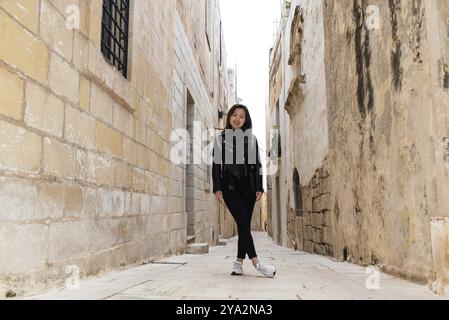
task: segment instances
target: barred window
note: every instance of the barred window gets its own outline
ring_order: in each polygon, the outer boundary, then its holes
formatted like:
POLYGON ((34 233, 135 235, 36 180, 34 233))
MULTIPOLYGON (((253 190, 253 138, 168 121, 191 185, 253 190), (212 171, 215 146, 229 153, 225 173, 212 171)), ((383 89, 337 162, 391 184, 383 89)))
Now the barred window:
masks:
POLYGON ((102 26, 101 39, 101 50, 106 60, 120 71, 126 79, 127 78, 128 50, 129 24, 129 4, 130 0, 103 0, 102 26))

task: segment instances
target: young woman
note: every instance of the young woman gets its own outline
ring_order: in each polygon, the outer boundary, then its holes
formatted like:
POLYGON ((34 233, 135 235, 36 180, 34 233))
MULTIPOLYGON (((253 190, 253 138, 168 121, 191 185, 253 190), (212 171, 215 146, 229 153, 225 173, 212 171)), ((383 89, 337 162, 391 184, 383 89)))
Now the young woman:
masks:
POLYGON ((265 276, 271 278, 275 276, 276 270, 273 266, 260 262, 257 256, 251 232, 251 220, 255 202, 260 200, 264 191, 262 184, 262 173, 257 140, 252 133, 252 121, 247 106, 237 104, 232 107, 228 113, 225 129, 217 138, 214 145, 212 170, 213 182, 213 191, 218 202, 225 203, 232 215, 237 225, 238 231, 238 250, 237 259, 234 263, 234 268, 231 275, 243 275, 242 265, 247 254, 255 268, 265 276))

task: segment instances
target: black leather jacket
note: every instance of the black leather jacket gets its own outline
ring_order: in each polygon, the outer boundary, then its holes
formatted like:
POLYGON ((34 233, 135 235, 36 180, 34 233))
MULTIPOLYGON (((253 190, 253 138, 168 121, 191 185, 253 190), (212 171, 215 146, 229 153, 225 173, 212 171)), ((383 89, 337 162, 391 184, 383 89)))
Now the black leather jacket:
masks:
POLYGON ((257 139, 254 135, 254 143, 249 143, 246 136, 244 140, 244 164, 238 164, 236 160, 236 144, 235 137, 232 144, 234 152, 233 163, 229 164, 225 164, 225 156, 226 140, 225 132, 224 131, 216 137, 213 152, 213 158, 218 151, 218 159, 220 159, 219 155, 222 155, 221 160, 218 164, 214 158, 212 165, 213 192, 221 191, 229 186, 224 183, 223 175, 228 175, 241 177, 247 175, 252 191, 264 193, 262 178, 263 178, 257 139), (248 150, 256 153, 255 163, 249 163, 248 150), (220 143, 220 135, 222 143, 220 143))

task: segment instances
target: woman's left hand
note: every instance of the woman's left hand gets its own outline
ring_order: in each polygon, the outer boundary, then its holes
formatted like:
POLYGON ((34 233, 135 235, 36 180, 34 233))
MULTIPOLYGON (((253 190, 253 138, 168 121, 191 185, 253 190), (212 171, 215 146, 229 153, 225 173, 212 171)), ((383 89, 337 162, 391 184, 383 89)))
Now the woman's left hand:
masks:
POLYGON ((261 198, 263 194, 262 192, 256 192, 256 201, 259 201, 261 198))

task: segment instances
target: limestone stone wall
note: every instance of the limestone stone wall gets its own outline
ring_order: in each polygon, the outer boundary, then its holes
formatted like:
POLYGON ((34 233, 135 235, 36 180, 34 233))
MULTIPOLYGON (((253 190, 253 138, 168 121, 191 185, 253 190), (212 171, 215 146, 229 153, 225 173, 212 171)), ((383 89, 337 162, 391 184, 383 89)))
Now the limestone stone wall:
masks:
MULTIPOLYGON (((0 297, 9 289, 20 295, 30 289, 38 289, 55 284, 62 285, 70 274, 66 268, 72 265, 84 277, 185 251, 186 223, 182 178, 185 174, 183 167, 173 166, 170 160, 171 143, 170 136, 174 126, 185 125, 182 119, 186 109, 179 97, 186 85, 191 86, 201 110, 199 119, 208 127, 214 126, 216 119, 215 102, 204 88, 207 81, 214 82, 221 75, 213 72, 214 47, 202 54, 201 63, 206 74, 213 75, 209 80, 202 77, 195 65, 201 64, 191 55, 182 61, 179 54, 190 51, 192 44, 184 39, 183 26, 179 21, 176 1, 145 1, 131 0, 128 74, 126 79, 105 60, 100 50, 102 1, 92 0, 5 0, 0 2, 0 188, 0 297), (66 27, 74 8, 79 9, 80 29, 66 27), (178 73, 187 63, 191 66, 185 78, 178 73)), ((205 191, 207 174, 203 166, 196 179, 199 239, 207 242, 217 240, 217 218, 207 210, 213 200, 205 191)), ((184 20, 196 21, 205 14, 199 9, 184 16, 184 20)), ((210 18, 216 25, 220 17, 215 10, 210 18)))
MULTIPOLYGON (((275 136, 272 135, 276 133, 282 134, 281 130, 285 129, 284 122, 284 117, 281 121, 281 116, 283 101, 285 99, 283 94, 284 78, 283 47, 283 38, 280 32, 275 37, 275 41, 273 47, 270 51, 269 86, 269 99, 266 114, 266 122, 267 134, 266 138, 267 154, 274 160, 274 156, 272 152, 275 136)), ((267 175, 267 211, 268 235, 278 242, 282 241, 280 235, 280 228, 279 219, 275 219, 277 211, 276 203, 283 201, 279 200, 276 187, 276 180, 283 172, 280 170, 281 162, 276 160, 273 166, 277 167, 267 175)), ((286 139, 286 135, 281 138, 286 139)))
POLYGON ((330 175, 325 166, 316 171, 309 185, 302 188, 303 204, 304 215, 302 219, 297 218, 294 220, 297 224, 297 229, 291 232, 297 235, 297 240, 301 248, 308 252, 312 252, 323 255, 334 256, 333 245, 334 241, 333 220, 331 205, 330 175))
POLYGON ((202 80, 205 85, 208 94, 213 98, 214 92, 214 69, 210 67, 216 60, 216 56, 211 54, 214 44, 219 37, 215 38, 213 31, 217 26, 211 18, 218 8, 218 1, 216 0, 209 1, 181 0, 177 0, 177 6, 180 18, 185 28, 193 53, 194 61, 196 61, 202 80), (190 19, 193 13, 197 18, 195 19, 190 19))
MULTIPOLYGON (((308 17, 300 24, 303 30, 300 41, 297 45, 301 47, 301 51, 296 59, 300 60, 298 68, 285 65, 285 90, 290 89, 293 82, 295 90, 299 91, 300 87, 292 81, 296 77, 304 75, 304 83, 302 89, 301 96, 289 116, 291 122, 289 126, 294 137, 292 142, 294 146, 292 150, 292 166, 300 171, 301 179, 308 183, 314 175, 316 170, 320 168, 324 159, 329 152, 327 107, 325 63, 324 57, 325 41, 323 15, 323 0, 303 0, 292 2, 292 11, 298 6, 303 9, 302 17, 308 17)), ((291 14, 285 28, 285 47, 284 52, 286 65, 291 55, 291 42, 296 41, 289 36, 292 31, 292 22, 296 22, 291 14)), ((293 174, 293 170, 287 173, 290 181, 293 174)))
MULTIPOLYGON (((175 98, 173 102, 173 113, 175 117, 174 128, 185 128, 187 119, 186 107, 187 103, 187 95, 190 94, 193 101, 189 103, 192 105, 194 118, 201 126, 201 130, 206 130, 209 124, 213 124, 216 116, 216 111, 208 98, 207 90, 201 79, 200 73, 196 66, 193 54, 186 34, 179 16, 177 14, 175 24, 175 67, 174 71, 175 77, 175 98)), ((179 189, 181 189, 176 200, 180 202, 179 208, 180 212, 184 212, 184 194, 191 199, 192 208, 188 208, 191 216, 187 217, 191 225, 189 235, 196 235, 196 241, 203 242, 218 241, 218 233, 217 210, 212 201, 213 199, 210 191, 205 191, 211 189, 211 182, 208 178, 209 174, 208 170, 210 166, 206 163, 189 163, 190 169, 187 186, 185 190, 182 189, 186 182, 186 176, 177 176, 174 180, 179 189), (214 231, 215 239, 211 238, 214 231), (209 209, 208 202, 211 202, 210 210, 209 209)), ((186 165, 177 166, 179 165, 172 164, 173 169, 183 173, 186 169, 186 165)), ((194 151, 197 157, 201 157, 201 149, 202 145, 196 143, 194 151)))
MULTIPOLYGON (((449 265, 447 239, 449 167, 447 157, 449 95, 447 66, 449 59, 449 1, 407 1, 301 1, 293 1, 287 24, 280 31, 286 42, 299 39, 296 45, 283 52, 293 63, 285 69, 285 80, 282 92, 287 92, 286 103, 280 105, 289 116, 291 123, 287 123, 292 147, 287 156, 292 158, 283 169, 290 196, 287 221, 289 234, 295 238, 298 248, 329 255, 364 265, 374 264, 386 271, 408 279, 428 284, 437 292, 447 294, 449 265), (328 151, 317 168, 319 174, 312 174, 301 158, 314 157, 314 153, 309 155, 305 146, 317 139, 316 132, 319 126, 306 130, 308 123, 299 120, 306 117, 311 106, 307 103, 318 96, 308 97, 312 92, 319 93, 324 88, 327 119, 327 136, 319 140, 328 144, 328 151), (295 166, 300 174, 304 212, 304 217, 295 217, 294 210, 292 174, 295 166), (302 77, 300 73, 318 66, 324 60, 323 79, 316 75, 302 77), (303 22, 290 29, 298 5, 303 15, 303 22), (319 33, 322 20, 323 38, 319 41, 319 36, 307 38, 308 33, 319 33), (313 51, 318 55, 310 59, 309 51, 313 51), (319 172, 323 170, 329 174, 323 177, 319 172)), ((273 222, 283 216, 282 202, 270 204, 273 222)), ((318 112, 310 117, 317 122, 322 115, 318 112)), ((272 77, 270 87, 278 86, 272 77)))
POLYGON ((448 62, 447 45, 449 41, 448 28, 448 1, 437 1, 439 5, 429 1, 355 1, 351 4, 327 0, 325 5, 326 63, 326 75, 328 83, 329 118, 330 150, 329 161, 332 174, 333 208, 336 219, 335 255, 342 257, 344 246, 348 249, 350 260, 368 263, 381 263, 385 269, 411 279, 426 281, 435 279, 435 266, 432 254, 431 225, 432 217, 448 217, 447 196, 448 172, 441 155, 447 131, 448 90, 445 86, 445 66, 448 62), (366 11, 368 4, 378 7, 380 21, 379 28, 369 30, 366 26, 370 13, 366 11), (435 75, 437 65, 440 71, 435 75))
MULTIPOLYGON (((185 109, 188 94, 193 99, 189 102, 193 111, 193 121, 197 122, 201 131, 218 132, 224 125, 228 108, 233 104, 235 95, 234 78, 234 71, 227 68, 227 55, 223 32, 221 28, 219 3, 215 0, 205 1, 181 1, 177 2, 177 9, 175 35, 175 99, 174 104, 175 128, 185 127, 187 117, 185 109), (218 111, 224 112, 224 119, 218 119, 218 111), (193 15, 198 19, 192 19, 193 15)), ((212 157, 209 161, 201 161, 197 163, 190 163, 187 169, 188 175, 184 179, 191 179, 193 183, 187 181, 187 192, 186 196, 195 201, 187 201, 187 226, 189 235, 196 237, 195 241, 216 244, 220 236, 227 238, 235 235, 234 220, 224 205, 219 205, 212 191, 212 157)), ((207 144, 213 141, 214 136, 208 133, 203 139, 203 144, 197 143, 194 152, 198 159, 202 157, 202 152, 206 151, 212 156, 212 149, 206 150, 207 144)))

